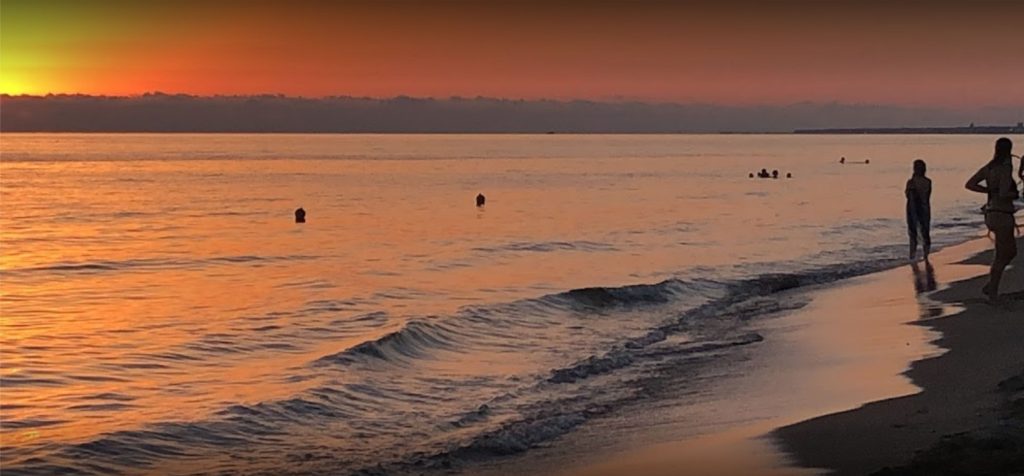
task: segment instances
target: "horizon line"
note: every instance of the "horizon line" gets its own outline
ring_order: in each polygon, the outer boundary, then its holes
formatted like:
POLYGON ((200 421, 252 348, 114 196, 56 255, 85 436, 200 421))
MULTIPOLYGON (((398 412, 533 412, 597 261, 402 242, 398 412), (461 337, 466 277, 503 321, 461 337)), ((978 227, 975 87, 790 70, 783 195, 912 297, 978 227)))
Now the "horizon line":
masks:
POLYGON ((689 102, 636 99, 555 98, 545 97, 534 98, 489 96, 482 95, 470 96, 456 95, 444 96, 414 96, 403 94, 388 96, 361 96, 340 94, 317 96, 291 95, 283 93, 230 93, 200 94, 180 92, 169 92, 158 90, 132 94, 102 94, 61 92, 35 93, 0 93, 0 98, 73 98, 136 99, 151 97, 171 97, 204 99, 227 98, 269 98, 303 100, 311 100, 350 99, 384 101, 407 100, 423 101, 484 100, 507 102, 545 102, 569 104, 574 103, 654 105, 663 106, 706 106, 734 108, 783 107, 802 105, 823 105, 888 107, 922 109, 954 110, 1001 109, 1024 108, 1024 104, 984 104, 969 106, 959 106, 909 103, 859 102, 801 100, 793 102, 763 103, 749 103, 737 104, 693 101, 689 102))

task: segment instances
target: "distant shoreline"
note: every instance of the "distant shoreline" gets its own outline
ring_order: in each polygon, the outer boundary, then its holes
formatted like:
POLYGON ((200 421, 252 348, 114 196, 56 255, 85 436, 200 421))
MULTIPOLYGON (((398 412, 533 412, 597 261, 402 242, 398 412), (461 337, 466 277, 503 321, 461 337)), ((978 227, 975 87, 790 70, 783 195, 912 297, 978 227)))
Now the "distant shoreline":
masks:
POLYGON ((193 131, 125 130, 4 130, 0 127, 0 135, 16 134, 23 135, 70 134, 83 135, 110 135, 114 134, 135 135, 379 135, 383 136, 420 135, 440 136, 449 135, 470 135, 483 136, 487 135, 560 136, 596 136, 600 135, 621 136, 636 136, 681 135, 704 136, 731 135, 770 135, 774 136, 797 135, 965 135, 1024 134, 1024 130, 1016 130, 1012 128, 993 130, 987 129, 968 132, 952 131, 933 131, 929 128, 885 129, 820 129, 798 130, 789 132, 767 131, 671 132, 626 132, 576 131, 554 132, 490 131, 419 131, 407 132, 385 131, 283 131, 235 130, 215 131, 197 130, 193 131))
POLYGON ((891 128, 838 128, 816 129, 796 129, 793 134, 1024 134, 1024 123, 1019 123, 1014 126, 982 126, 950 127, 913 127, 891 128))
MULTIPOLYGON (((326 97, 309 98, 268 95, 244 96, 198 96, 155 93, 140 96, 122 97, 75 95, 31 96, 0 95, 0 128, 5 132, 155 132, 262 133, 422 133, 643 134, 708 134, 864 133, 874 130, 892 134, 904 130, 914 133, 951 133, 959 129, 938 126, 965 124, 1020 124, 1024 105, 962 109, 861 104, 819 103, 808 102, 776 105, 734 105, 627 102, 614 101, 477 98, 419 98, 400 96, 389 98, 326 97), (851 129, 866 125, 878 129, 851 129)), ((985 125, 971 132, 988 133, 985 125)))

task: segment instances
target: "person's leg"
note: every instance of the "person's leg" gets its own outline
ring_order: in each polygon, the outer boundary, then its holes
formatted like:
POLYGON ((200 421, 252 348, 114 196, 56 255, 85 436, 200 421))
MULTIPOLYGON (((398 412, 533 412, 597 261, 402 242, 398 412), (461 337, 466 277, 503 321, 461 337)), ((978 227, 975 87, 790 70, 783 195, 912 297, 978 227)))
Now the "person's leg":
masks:
POLYGON ((909 243, 909 256, 912 261, 916 258, 916 254, 918 242, 918 227, 917 222, 912 211, 908 209, 907 212, 906 217, 908 229, 909 243))
POLYGON ((922 240, 923 252, 925 260, 927 260, 930 254, 931 249, 930 228, 930 214, 925 214, 921 218, 919 223, 922 240))
MULTIPOLYGON (((998 241, 995 241, 995 248, 993 251, 993 260, 990 266, 989 280, 985 284, 982 289, 982 293, 991 299, 995 298, 993 291, 993 285, 994 281, 998 286, 998 280, 1001 279, 1002 271, 996 272, 996 264, 998 260, 998 256, 999 248, 998 241)), ((985 224, 988 231, 988 236, 994 238, 998 227, 996 222, 994 213, 985 213, 984 218, 985 224)))
POLYGON ((995 235, 995 255, 990 272, 990 280, 983 291, 988 295, 990 299, 994 299, 998 296, 1001 279, 1006 266, 1017 256, 1017 250, 1015 236, 1015 227, 1013 223, 1012 216, 1007 215, 1005 218, 999 218, 997 226, 993 227, 993 231, 995 235))

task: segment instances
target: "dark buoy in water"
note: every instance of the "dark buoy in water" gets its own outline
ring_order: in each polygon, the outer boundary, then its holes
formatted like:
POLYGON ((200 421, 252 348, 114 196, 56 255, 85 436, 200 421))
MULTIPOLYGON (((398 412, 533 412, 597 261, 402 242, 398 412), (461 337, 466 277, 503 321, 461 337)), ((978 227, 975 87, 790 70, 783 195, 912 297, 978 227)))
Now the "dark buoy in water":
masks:
POLYGON ((752 173, 750 173, 749 176, 749 178, 753 178, 756 176, 752 173))
POLYGON ((304 209, 300 207, 300 208, 296 209, 294 213, 295 217, 295 222, 298 223, 305 223, 305 219, 306 213, 304 209))
POLYGON ((476 207, 480 207, 484 206, 486 201, 486 197, 481 193, 476 196, 476 207))
POLYGON ((846 157, 841 157, 840 161, 838 162, 841 164, 845 164, 846 159, 844 158, 846 157))
POLYGON ((779 177, 779 171, 777 170, 773 170, 772 174, 772 178, 774 179, 778 179, 779 177))
POLYGON ((870 159, 866 159, 864 162, 864 164, 870 164, 870 159))
POLYGON ((792 178, 792 173, 787 173, 786 176, 786 178, 792 178))

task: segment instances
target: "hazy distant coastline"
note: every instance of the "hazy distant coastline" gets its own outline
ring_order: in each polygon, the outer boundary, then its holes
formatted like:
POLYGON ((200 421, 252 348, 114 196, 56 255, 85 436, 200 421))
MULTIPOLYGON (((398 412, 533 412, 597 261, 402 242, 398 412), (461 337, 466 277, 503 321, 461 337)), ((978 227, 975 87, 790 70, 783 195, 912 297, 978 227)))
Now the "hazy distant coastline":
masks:
POLYGON ((797 134, 1020 134, 1024 133, 1024 123, 1019 122, 1015 125, 1002 126, 998 125, 992 125, 976 126, 972 124, 964 127, 907 127, 885 128, 847 128, 825 129, 800 129, 793 132, 797 134))
POLYGON ((178 94, 153 93, 126 97, 78 95, 0 96, 0 130, 7 132, 274 132, 311 133, 777 133, 857 133, 925 130, 946 132, 950 125, 975 123, 994 124, 1016 124, 1024 117, 1024 106, 959 109, 830 103, 801 103, 773 106, 730 106, 699 104, 498 99, 484 97, 435 99, 400 96, 392 98, 341 97, 309 98, 274 95, 236 96, 198 96, 178 94))

